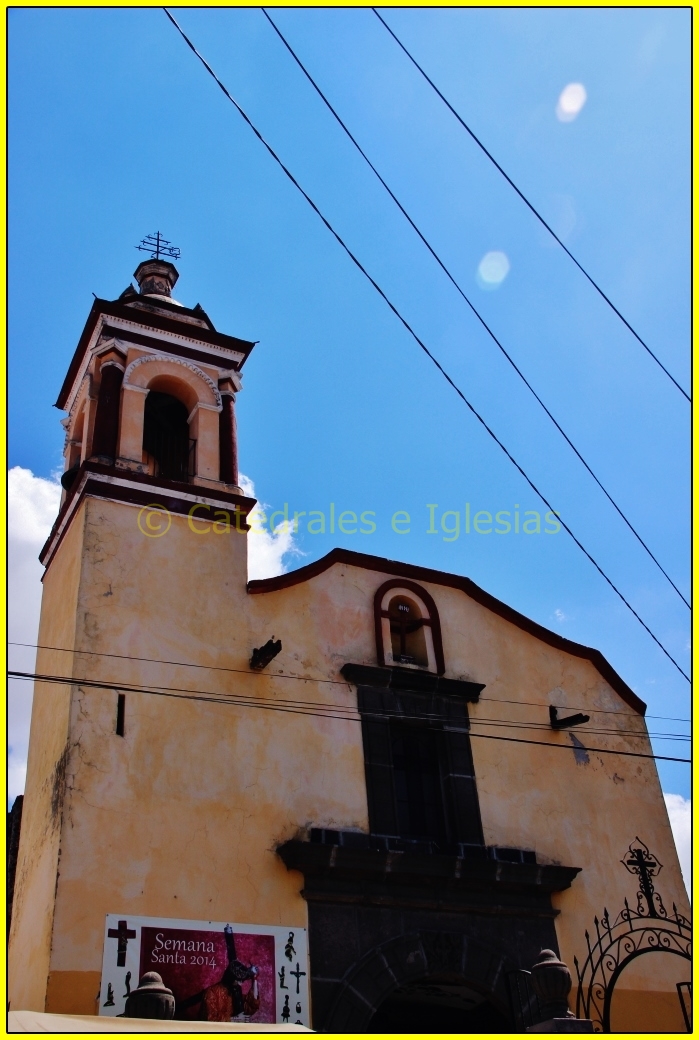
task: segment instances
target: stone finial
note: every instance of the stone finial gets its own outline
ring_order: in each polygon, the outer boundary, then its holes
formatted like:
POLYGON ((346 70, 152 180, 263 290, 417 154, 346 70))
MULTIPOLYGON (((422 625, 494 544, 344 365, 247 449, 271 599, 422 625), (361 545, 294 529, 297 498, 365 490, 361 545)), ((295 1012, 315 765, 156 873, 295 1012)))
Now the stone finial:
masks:
POLYGON ((531 969, 531 984, 538 999, 543 1019, 548 1019, 573 1017, 568 1008, 567 998, 572 986, 572 977, 567 965, 558 958, 554 951, 545 948, 540 953, 538 962, 531 969))
POLYGON ((164 985, 162 978, 157 972, 147 972, 140 980, 138 988, 130 992, 127 998, 124 1017, 135 1018, 162 1019, 173 1019, 175 1012, 175 999, 171 990, 164 985))
POLYGON ((160 259, 150 259, 139 264, 134 274, 139 286, 140 294, 145 295, 157 295, 170 297, 179 276, 177 269, 171 262, 160 259))

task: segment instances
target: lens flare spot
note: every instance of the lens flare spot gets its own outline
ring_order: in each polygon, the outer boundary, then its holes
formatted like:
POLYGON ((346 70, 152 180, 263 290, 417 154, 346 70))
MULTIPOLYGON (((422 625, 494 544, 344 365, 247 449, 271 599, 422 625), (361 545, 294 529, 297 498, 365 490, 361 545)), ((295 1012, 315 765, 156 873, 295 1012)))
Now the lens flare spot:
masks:
POLYGON ((556 115, 559 121, 564 122, 570 122, 576 119, 586 102, 587 98, 587 93, 582 83, 569 83, 563 90, 560 95, 556 107, 556 115))
POLYGON ((480 287, 487 290, 497 289, 505 279, 510 269, 509 259, 505 253, 500 251, 490 251, 483 256, 477 268, 476 279, 480 287))

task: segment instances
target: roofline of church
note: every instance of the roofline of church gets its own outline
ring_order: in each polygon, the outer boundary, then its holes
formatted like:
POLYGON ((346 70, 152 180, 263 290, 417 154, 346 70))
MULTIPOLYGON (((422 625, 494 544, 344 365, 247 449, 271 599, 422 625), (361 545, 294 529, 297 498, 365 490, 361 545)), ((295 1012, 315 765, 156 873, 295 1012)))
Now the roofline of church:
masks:
POLYGON ((309 580, 338 563, 458 589, 502 618, 553 647, 577 657, 589 660, 607 682, 632 709, 643 716, 647 706, 629 687, 599 651, 567 639, 537 623, 482 589, 471 580, 463 576, 365 554, 342 548, 335 548, 319 560, 293 571, 271 578, 248 581, 247 589, 251 595, 278 591, 309 580))
MULTIPOLYGON (((181 322, 175 317, 169 317, 138 309, 117 301, 109 301, 95 298, 55 405, 58 409, 64 409, 94 331, 101 315, 116 317, 148 329, 163 331, 186 337, 206 345, 231 350, 243 355, 243 360, 238 363, 221 358, 220 362, 231 369, 240 370, 255 344, 218 332, 212 328, 181 322)), ((201 314, 185 307, 177 310, 189 317, 201 318, 201 314)), ((137 340, 136 336, 120 330, 117 334, 125 339, 137 340)), ((216 359, 202 356, 201 360, 209 364, 215 363, 216 359)), ((142 299, 147 302, 147 298, 134 294, 133 300, 142 299)))

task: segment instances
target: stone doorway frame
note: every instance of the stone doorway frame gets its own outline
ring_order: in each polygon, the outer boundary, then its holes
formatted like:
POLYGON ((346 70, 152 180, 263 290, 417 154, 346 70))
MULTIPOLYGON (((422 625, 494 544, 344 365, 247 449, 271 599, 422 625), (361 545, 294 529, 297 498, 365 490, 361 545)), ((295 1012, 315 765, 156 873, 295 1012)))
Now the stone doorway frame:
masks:
POLYGON ((339 992, 323 1025, 323 1032, 363 1033, 381 1004, 399 987, 432 976, 445 974, 459 977, 489 1000, 510 1021, 512 1017, 507 989, 507 972, 517 967, 509 958, 458 932, 420 930, 410 935, 394 937, 369 951, 346 972, 339 992))

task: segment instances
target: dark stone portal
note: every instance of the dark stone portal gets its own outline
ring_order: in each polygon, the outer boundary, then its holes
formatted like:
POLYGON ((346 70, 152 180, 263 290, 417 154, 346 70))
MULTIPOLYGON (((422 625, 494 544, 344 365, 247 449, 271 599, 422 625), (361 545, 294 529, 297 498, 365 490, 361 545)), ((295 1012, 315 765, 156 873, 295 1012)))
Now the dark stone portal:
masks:
POLYGON ((381 1004, 369 1023, 366 1032, 371 1033, 496 1033, 511 1032, 513 1028, 512 1019, 505 1015, 492 1003, 477 992, 449 977, 427 977, 423 982, 399 988, 381 1004))
POLYGON ((454 856, 350 847, 342 843, 345 835, 339 834, 335 845, 290 840, 277 850, 287 867, 304 873, 303 895, 308 903, 313 1029, 328 1032, 497 1032, 518 1030, 510 1006, 508 972, 532 967, 543 947, 558 950, 550 894, 569 887, 578 869, 482 858, 474 861, 454 856))

